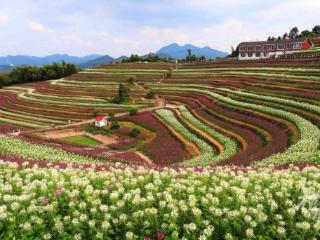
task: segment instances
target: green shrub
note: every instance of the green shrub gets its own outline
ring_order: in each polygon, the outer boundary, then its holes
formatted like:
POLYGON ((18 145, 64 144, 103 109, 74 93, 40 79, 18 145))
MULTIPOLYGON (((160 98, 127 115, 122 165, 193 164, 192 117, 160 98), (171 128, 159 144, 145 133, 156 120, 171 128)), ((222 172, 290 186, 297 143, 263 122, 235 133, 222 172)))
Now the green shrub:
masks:
POLYGON ((136 80, 134 77, 131 77, 127 79, 127 83, 130 84, 134 84, 136 80))
POLYGON ((112 122, 116 121, 115 116, 115 114, 111 112, 110 111, 108 121, 111 122, 112 122))
POLYGON ((138 109, 136 108, 132 108, 131 110, 130 108, 129 114, 132 115, 136 115, 138 111, 138 109))
POLYGON ((101 110, 97 109, 94 109, 93 114, 94 117, 96 117, 100 115, 101 115, 101 110))
POLYGON ((97 127, 93 125, 86 125, 84 129, 86 132, 93 134, 98 134, 100 129, 97 127))
POLYGON ((111 130, 115 130, 120 128, 120 126, 118 122, 112 122, 110 128, 111 130))
POLYGON ((100 131, 100 134, 107 136, 110 134, 110 129, 106 128, 102 128, 100 131))
POLYGON ((154 90, 150 90, 147 94, 146 97, 148 99, 154 99, 156 95, 156 94, 154 90))
POLYGON ((133 128, 129 133, 128 135, 131 137, 136 138, 139 134, 140 136, 140 129, 136 128, 133 128))

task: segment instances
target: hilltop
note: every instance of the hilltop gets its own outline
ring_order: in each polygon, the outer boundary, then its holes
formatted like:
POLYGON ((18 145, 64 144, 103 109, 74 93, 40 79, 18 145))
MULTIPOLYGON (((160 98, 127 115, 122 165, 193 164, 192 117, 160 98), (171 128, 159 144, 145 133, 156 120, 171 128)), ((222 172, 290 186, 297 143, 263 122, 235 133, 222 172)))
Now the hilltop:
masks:
POLYGON ((160 54, 167 55, 173 58, 182 58, 186 56, 189 48, 192 52, 194 54, 197 56, 204 56, 207 58, 211 58, 224 57, 228 55, 228 53, 213 49, 207 46, 203 47, 198 47, 191 44, 179 45, 177 43, 173 43, 159 49, 156 53, 156 54, 160 54))
POLYGON ((92 54, 85 56, 81 57, 75 56, 71 56, 67 54, 52 54, 54 55, 50 55, 42 57, 25 55, 12 55, 4 56, 0 57, 0 65, 10 66, 13 67, 23 65, 31 65, 40 66, 54 62, 59 62, 63 61, 76 64, 79 64, 102 57, 102 55, 96 54, 92 54))

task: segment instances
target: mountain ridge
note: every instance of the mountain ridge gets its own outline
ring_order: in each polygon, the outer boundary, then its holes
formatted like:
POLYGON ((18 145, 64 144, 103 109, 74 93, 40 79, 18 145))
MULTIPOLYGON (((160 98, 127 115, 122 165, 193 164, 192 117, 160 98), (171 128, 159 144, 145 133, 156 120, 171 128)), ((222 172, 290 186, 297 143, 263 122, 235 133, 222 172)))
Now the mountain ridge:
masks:
MULTIPOLYGON (((52 54, 47 56, 42 57, 26 55, 14 55, 0 56, 0 64, 1 66, 0 71, 4 71, 12 69, 14 67, 24 65, 31 65, 40 66, 51 63, 55 62, 59 62, 63 61, 76 64, 82 69, 96 67, 102 64, 106 64, 112 61, 120 61, 123 59, 127 58, 127 56, 123 56, 115 58, 109 55, 93 54, 87 55, 82 57, 65 54, 52 54)), ((197 56, 205 56, 208 60, 209 58, 213 59, 219 57, 225 57, 229 53, 210 48, 209 46, 199 47, 189 43, 182 45, 176 43, 172 43, 160 48, 160 49, 154 53, 149 54, 156 54, 160 56, 165 58, 169 58, 180 59, 185 57, 188 53, 188 49, 191 49, 191 52, 197 56)), ((141 56, 147 56, 147 54, 141 56)))
POLYGON ((63 61, 78 64, 92 60, 102 56, 104 55, 94 54, 92 54, 81 57, 68 55, 69 54, 53 54, 46 56, 42 57, 26 55, 13 55, 1 56, 0 59, 0 65, 5 65, 13 67, 17 66, 26 65, 31 65, 40 66, 54 62, 59 62, 63 61))
POLYGON ((165 54, 170 56, 174 58, 184 58, 187 54, 188 49, 190 49, 193 55, 194 54, 197 56, 204 56, 207 58, 211 58, 224 57, 228 55, 228 54, 229 53, 210 48, 209 46, 199 47, 196 46, 188 43, 189 44, 180 45, 176 43, 172 43, 161 48, 155 53, 158 54, 165 54))

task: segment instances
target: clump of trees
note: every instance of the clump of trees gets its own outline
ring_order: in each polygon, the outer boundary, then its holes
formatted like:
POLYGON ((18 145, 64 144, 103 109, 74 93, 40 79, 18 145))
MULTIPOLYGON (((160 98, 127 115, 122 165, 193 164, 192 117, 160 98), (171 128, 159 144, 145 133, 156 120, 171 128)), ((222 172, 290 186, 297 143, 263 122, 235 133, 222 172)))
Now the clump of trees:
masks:
POLYGON ((146 56, 139 56, 136 54, 131 54, 131 56, 127 58, 122 59, 122 63, 140 62, 168 62, 174 59, 170 58, 167 58, 161 57, 155 54, 151 54, 151 53, 146 56))
POLYGON ((114 103, 118 103, 118 104, 122 103, 127 102, 130 100, 130 83, 120 83, 119 85, 118 94, 117 96, 113 98, 112 102, 114 103))
POLYGON ((320 25, 316 25, 310 30, 307 29, 300 32, 300 30, 296 27, 291 28, 291 29, 288 34, 287 32, 282 35, 283 36, 274 37, 272 36, 268 37, 268 41, 274 41, 284 39, 292 39, 296 38, 311 37, 309 38, 316 37, 320 36, 320 25))
POLYGON ((0 88, 4 86, 10 85, 10 84, 12 81, 10 78, 8 73, 0 73, 0 88))
POLYGON ((239 46, 236 48, 235 49, 232 45, 231 50, 231 54, 226 57, 232 57, 230 58, 234 57, 238 57, 239 55, 239 46))
POLYGON ((206 61, 206 57, 204 56, 197 56, 194 54, 192 54, 192 50, 190 49, 188 49, 187 52, 187 54, 185 58, 179 60, 178 62, 182 63, 185 62, 202 62, 206 61))
POLYGON ((79 68, 74 64, 62 62, 63 63, 54 63, 40 67, 32 66, 20 66, 15 68, 8 74, 4 77, 0 77, 0 86, 7 86, 12 84, 25 83, 41 81, 46 80, 57 79, 71 75, 77 73, 79 68))

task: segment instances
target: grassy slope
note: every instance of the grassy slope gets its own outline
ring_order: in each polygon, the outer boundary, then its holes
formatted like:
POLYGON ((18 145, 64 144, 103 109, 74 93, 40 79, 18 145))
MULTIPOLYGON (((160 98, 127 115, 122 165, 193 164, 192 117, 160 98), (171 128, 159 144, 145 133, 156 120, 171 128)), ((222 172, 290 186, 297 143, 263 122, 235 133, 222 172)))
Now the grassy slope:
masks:
POLYGON ((80 135, 82 136, 75 136, 63 138, 61 139, 62 141, 67 143, 83 145, 92 146, 97 146, 102 144, 98 141, 87 136, 80 135))

